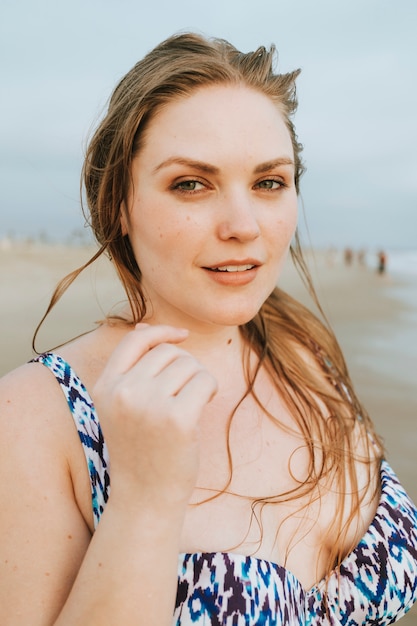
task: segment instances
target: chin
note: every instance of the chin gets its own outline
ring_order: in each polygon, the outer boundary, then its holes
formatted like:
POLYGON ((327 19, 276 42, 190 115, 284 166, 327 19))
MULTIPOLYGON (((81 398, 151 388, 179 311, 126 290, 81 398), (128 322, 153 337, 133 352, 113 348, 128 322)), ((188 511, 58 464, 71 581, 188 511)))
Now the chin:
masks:
POLYGON ((233 313, 228 314, 223 311, 221 315, 218 314, 215 321, 217 325, 228 326, 243 326, 249 322, 258 314, 260 307, 256 309, 251 308, 250 310, 244 311, 240 310, 233 313))

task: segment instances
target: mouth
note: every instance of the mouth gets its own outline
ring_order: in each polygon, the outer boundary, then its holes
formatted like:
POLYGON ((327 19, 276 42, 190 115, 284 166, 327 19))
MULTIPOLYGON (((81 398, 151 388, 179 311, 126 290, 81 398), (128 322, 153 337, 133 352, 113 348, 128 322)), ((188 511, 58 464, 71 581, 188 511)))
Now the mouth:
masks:
POLYGON ((254 264, 244 264, 240 265, 226 265, 215 267, 209 267, 205 268, 210 271, 217 272, 242 272, 250 270, 256 267, 256 265, 254 264))
POLYGON ((244 259, 228 259, 214 265, 203 267, 207 274, 213 282, 220 286, 227 287, 243 287, 253 282, 258 275, 258 270, 264 264, 253 257, 244 259))

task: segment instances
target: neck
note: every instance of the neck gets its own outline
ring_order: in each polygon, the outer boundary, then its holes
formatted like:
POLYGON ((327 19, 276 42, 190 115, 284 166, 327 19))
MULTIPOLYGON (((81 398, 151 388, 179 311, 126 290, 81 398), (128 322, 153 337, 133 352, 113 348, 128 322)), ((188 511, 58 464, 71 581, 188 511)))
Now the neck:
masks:
POLYGON ((177 315, 173 312, 161 316, 157 310, 150 310, 143 320, 151 325, 164 324, 185 328, 189 331, 189 335, 185 341, 181 343, 181 347, 192 354, 204 364, 207 358, 216 355, 221 355, 225 358, 227 354, 242 354, 243 341, 238 325, 219 325, 215 323, 204 322, 188 317, 177 315))
MULTIPOLYGON (((243 358, 243 350, 244 342, 240 331, 239 326, 222 326, 214 324, 199 324, 192 320, 188 320, 188 323, 183 320, 171 319, 160 319, 156 314, 147 316, 142 320, 152 325, 163 324, 169 324, 173 326, 181 326, 189 331, 189 336, 181 343, 181 347, 194 356, 213 373, 219 372, 224 372, 227 368, 240 369, 243 358)), ((127 313, 126 318, 130 317, 127 313)))
POLYGON ((182 343, 182 347, 204 363, 206 360, 227 358, 227 354, 234 358, 241 357, 243 345, 243 341, 238 327, 224 327, 203 331, 190 330, 188 338, 182 343))

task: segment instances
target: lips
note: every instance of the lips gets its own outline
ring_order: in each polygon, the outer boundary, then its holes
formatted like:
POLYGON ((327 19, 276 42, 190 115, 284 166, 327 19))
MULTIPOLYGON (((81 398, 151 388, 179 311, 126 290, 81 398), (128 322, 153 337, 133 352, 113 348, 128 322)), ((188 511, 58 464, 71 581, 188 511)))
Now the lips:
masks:
POLYGON ((206 266, 201 268, 207 272, 207 276, 216 284, 220 286, 232 288, 243 287, 254 281, 258 274, 258 270, 262 266, 261 262, 253 258, 248 258, 244 259, 231 259, 223 261, 217 264, 206 266))
POLYGON ((212 271, 225 272, 241 272, 249 270, 254 268, 256 266, 253 264, 247 264, 243 265, 228 265, 220 266, 216 268, 207 268, 212 271))
POLYGON ((226 260, 217 264, 210 265, 203 268, 205 269, 214 272, 232 273, 249 271, 259 267, 263 263, 253 258, 248 258, 239 260, 235 259, 226 260))

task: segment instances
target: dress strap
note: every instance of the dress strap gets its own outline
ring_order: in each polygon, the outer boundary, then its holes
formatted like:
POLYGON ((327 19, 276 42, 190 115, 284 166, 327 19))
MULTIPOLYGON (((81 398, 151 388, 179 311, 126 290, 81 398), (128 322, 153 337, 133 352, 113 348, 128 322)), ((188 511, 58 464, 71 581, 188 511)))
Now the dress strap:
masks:
POLYGON ((81 442, 86 459, 90 478, 94 524, 96 528, 110 493, 109 460, 108 452, 93 402, 86 388, 67 362, 57 354, 49 352, 41 355, 31 361, 42 363, 53 373, 65 396, 81 442))

